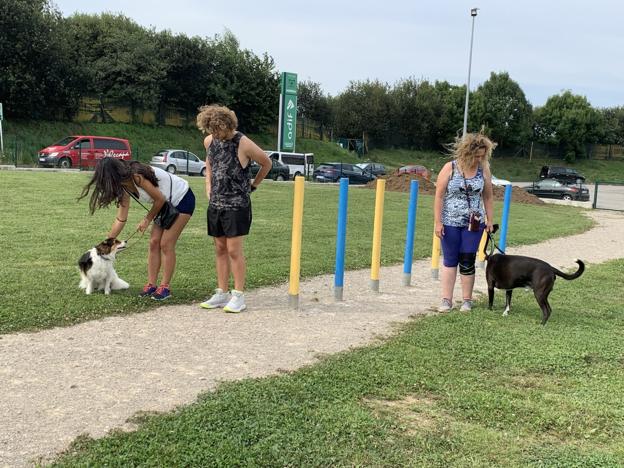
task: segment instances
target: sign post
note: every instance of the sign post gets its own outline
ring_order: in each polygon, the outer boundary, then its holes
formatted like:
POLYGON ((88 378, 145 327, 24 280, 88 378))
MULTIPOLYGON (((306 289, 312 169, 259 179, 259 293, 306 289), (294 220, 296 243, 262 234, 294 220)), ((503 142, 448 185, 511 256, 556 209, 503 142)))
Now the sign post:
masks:
POLYGON ((3 106, 1 102, 0 104, 0 154, 4 154, 3 135, 2 123, 3 117, 3 106))
POLYGON ((294 73, 283 72, 281 76, 281 85, 278 132, 278 151, 295 152, 297 112, 297 75, 294 73))

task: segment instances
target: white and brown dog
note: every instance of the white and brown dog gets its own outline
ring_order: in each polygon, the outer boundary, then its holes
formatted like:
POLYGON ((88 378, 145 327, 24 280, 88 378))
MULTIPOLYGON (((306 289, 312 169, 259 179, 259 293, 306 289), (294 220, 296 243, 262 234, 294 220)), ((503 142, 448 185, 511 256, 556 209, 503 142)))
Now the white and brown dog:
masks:
POLYGON ((116 253, 126 248, 126 241, 120 241, 114 238, 108 238, 86 252, 81 257, 78 262, 81 278, 79 287, 85 290, 85 294, 90 294, 95 291, 104 289, 104 294, 108 295, 113 290, 127 289, 130 284, 120 279, 114 269, 114 264, 116 253))

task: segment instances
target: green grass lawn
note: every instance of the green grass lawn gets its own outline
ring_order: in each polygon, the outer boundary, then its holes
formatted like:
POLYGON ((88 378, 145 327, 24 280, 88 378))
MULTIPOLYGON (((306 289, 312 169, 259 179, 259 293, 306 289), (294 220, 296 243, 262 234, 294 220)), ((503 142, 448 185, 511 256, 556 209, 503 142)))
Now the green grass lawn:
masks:
MULTIPOLYGON (((82 321, 113 315, 128 314, 156 307, 155 301, 138 298, 137 294, 146 280, 146 256, 148 236, 132 238, 129 249, 119 254, 116 268, 121 278, 131 283, 131 290, 106 296, 100 293, 87 296, 79 289, 78 258, 87 250, 104 239, 115 216, 113 207, 89 216, 87 200, 75 201, 90 174, 82 173, 0 171, 0 212, 3 218, 0 240, 4 257, 0 265, 0 334, 75 324, 82 321)), ((254 223, 246 245, 248 264, 248 289, 287 281, 289 273, 292 212, 292 184, 268 181, 253 195, 254 223)), ((206 235, 204 178, 194 177, 189 179, 198 201, 197 211, 179 241, 177 270, 172 282, 173 297, 169 303, 187 303, 203 299, 215 286, 214 256, 212 242, 206 235)), ((338 192, 336 186, 306 185, 301 272, 303 277, 333 272, 335 257, 335 236, 338 192)), ((508 245, 526 244, 585 230, 592 224, 585 216, 577 216, 579 209, 562 206, 541 206, 514 204, 511 210, 508 245)), ((346 252, 346 269, 370 268, 375 191, 354 187, 350 192, 346 252)), ((388 192, 386 196, 382 246, 382 265, 402 263, 407 219, 408 193, 388 192)), ((432 229, 432 197, 420 195, 414 258, 430 256, 432 229)), ((124 238, 130 235, 144 214, 142 208, 133 205, 124 238)), ((501 204, 496 204, 497 221, 500 216, 501 204)))
POLYGON ((621 277, 624 260, 590 267, 579 280, 558 282, 551 298, 553 315, 545 328, 539 325, 540 312, 531 293, 516 292, 511 316, 501 317, 504 295, 497 295, 496 312, 487 311, 482 300, 471 314, 454 313, 420 318, 407 325, 395 337, 376 345, 326 358, 320 363, 285 375, 221 384, 216 391, 202 395, 196 403, 167 414, 138 417, 139 429, 131 433, 118 432, 96 441, 81 437, 56 466, 403 466, 619 467, 624 465, 624 353, 622 349, 624 325, 621 305, 624 301, 621 277))

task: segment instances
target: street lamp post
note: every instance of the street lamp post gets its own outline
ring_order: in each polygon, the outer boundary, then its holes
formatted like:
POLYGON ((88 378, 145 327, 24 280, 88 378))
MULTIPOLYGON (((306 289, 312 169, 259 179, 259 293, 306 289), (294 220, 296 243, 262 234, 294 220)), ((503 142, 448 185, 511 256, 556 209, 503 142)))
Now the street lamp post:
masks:
POLYGON ((467 132, 467 125, 469 102, 469 96, 471 69, 472 54, 473 44, 474 30, 475 18, 477 15, 478 8, 471 8, 472 24, 472 28, 470 44, 468 75, 466 89, 465 105, 463 127, 463 136, 465 136, 467 132))

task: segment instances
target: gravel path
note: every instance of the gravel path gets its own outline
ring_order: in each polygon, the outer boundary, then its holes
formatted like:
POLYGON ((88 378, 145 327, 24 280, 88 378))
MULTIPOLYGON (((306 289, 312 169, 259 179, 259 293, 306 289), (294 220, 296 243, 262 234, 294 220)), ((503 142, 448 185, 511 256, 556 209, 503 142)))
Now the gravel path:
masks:
MULTIPOLYGON (((165 306, 146 313, 87 322, 73 327, 52 329, 35 333, 0 335, 0 466, 29 466, 41 457, 47 458, 64 449, 81 433, 100 438, 113 428, 133 429, 127 420, 138 411, 167 411, 177 406, 193 402, 199 393, 212 389, 221 381, 263 376, 313 363, 321 356, 369 343, 393 332, 394 324, 406 321, 416 315, 431 313, 431 307, 438 304, 438 283, 431 279, 430 260, 414 262, 412 288, 401 287, 402 266, 382 268, 379 294, 369 291, 369 271, 347 272, 344 293, 345 301, 337 304, 333 299, 333 274, 301 282, 301 307, 297 312, 288 308, 287 285, 250 291, 247 295, 249 311, 239 315, 200 310, 197 305, 165 306)), ((592 211, 588 213, 599 225, 587 233, 515 249, 508 252, 540 257, 557 267, 572 268, 577 257, 593 264, 624 256, 624 243, 620 240, 624 227, 624 213, 592 211)), ((477 290, 486 291, 483 271, 478 273, 477 290)), ((536 324, 540 316, 536 308, 536 324)))

